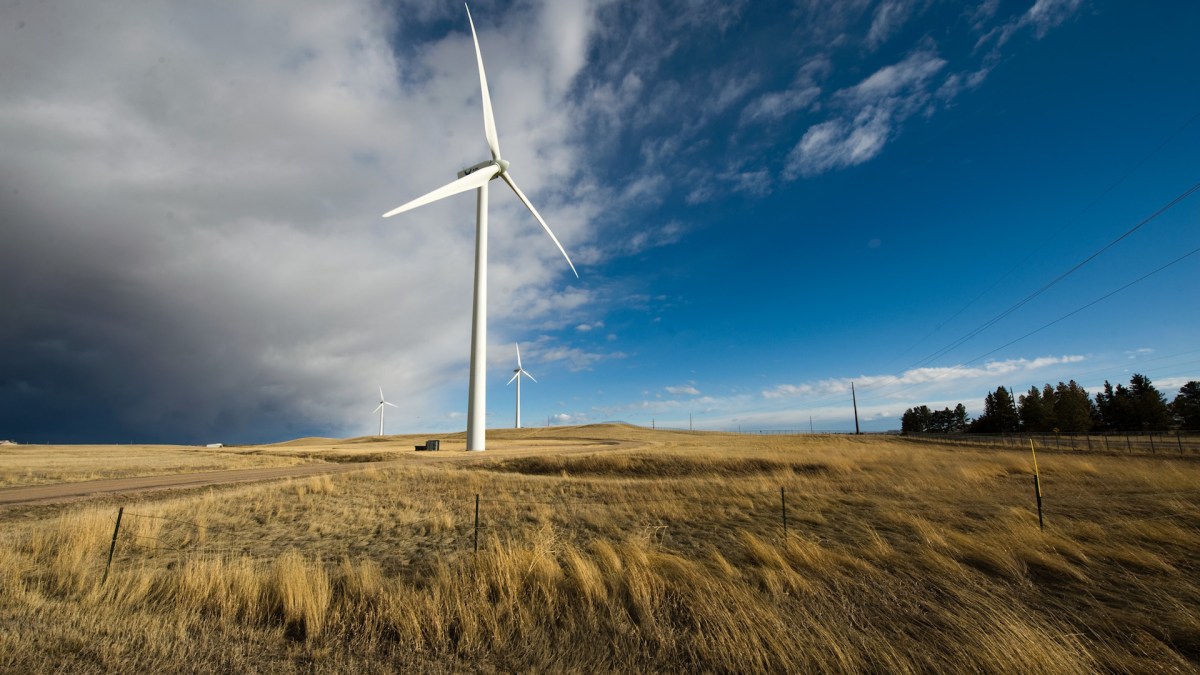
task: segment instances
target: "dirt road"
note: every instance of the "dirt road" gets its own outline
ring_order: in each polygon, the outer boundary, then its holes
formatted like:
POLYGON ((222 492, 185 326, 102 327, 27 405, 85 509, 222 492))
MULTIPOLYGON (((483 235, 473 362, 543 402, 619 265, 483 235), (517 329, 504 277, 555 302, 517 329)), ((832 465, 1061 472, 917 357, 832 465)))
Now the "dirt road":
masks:
MULTIPOLYGON (((519 447, 499 447, 486 453, 468 453, 461 451, 409 454, 394 460, 346 463, 326 462, 292 466, 225 470, 131 477, 4 488, 0 489, 0 508, 72 502, 105 495, 128 494, 306 477, 325 474, 338 474, 369 469, 383 469, 455 462, 477 464, 525 455, 544 453, 551 449, 551 444, 539 445, 527 441, 519 447)), ((553 442, 553 454, 574 454, 639 446, 643 443, 626 441, 610 442, 588 440, 581 441, 553 442)))
POLYGON ((42 504, 67 502, 107 494, 122 494, 184 488, 189 488, 337 473, 362 470, 369 467, 384 467, 397 465, 399 461, 344 464, 325 463, 280 467, 215 471, 109 479, 8 488, 0 489, 0 508, 17 505, 42 504))

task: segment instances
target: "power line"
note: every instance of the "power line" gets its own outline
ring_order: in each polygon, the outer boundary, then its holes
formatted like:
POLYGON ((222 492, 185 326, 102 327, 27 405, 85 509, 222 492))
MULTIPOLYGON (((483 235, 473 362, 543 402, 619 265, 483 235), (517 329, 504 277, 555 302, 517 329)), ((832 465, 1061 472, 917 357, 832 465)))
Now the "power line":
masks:
MULTIPOLYGON (((963 363, 947 368, 940 374, 921 384, 938 381, 1012 345, 1040 332, 1133 286, 1200 252, 1200 246, 1171 261, 1082 306, 992 350, 963 363)), ((1200 182, 1190 190, 1137 225, 1134 230, 1168 209, 1184 197, 1200 188, 1200 182)), ((869 385, 862 389, 880 394, 878 390, 888 385, 873 386, 869 385)), ((917 384, 910 384, 895 391, 893 395, 910 390, 917 384)), ((1129 232, 1110 243, 1106 249, 1129 234, 1129 232)), ((841 400, 830 397, 824 401, 841 400)), ((822 398, 810 403, 822 403, 822 398)), ((1093 257, 1105 249, 1101 249, 1093 257)))
MULTIPOLYGON (((1010 268, 989 286, 923 337, 899 355, 902 356, 937 332, 943 326, 952 321, 998 286, 1014 272, 1028 262, 1037 251, 1044 249, 1047 244, 1090 210, 1196 120, 1200 118, 1200 111, 1198 111, 1173 131, 1156 146, 1123 174, 1099 193, 1095 198, 1048 236, 1037 246, 1032 248, 1022 260, 1010 268)), ((910 367, 914 367, 937 356, 935 355, 922 360, 910 367)))
POLYGON ((1184 200, 1200 189, 1200 183, 1196 183, 1184 192, 1116 238, 1075 265, 1021 300, 953 342, 909 367, 914 368, 946 354, 1000 321, 1062 281, 1091 261, 1184 200))
POLYGON ((962 364, 968 365, 1027 338, 1084 310, 1168 268, 1195 254, 1200 253, 1200 246, 1183 255, 1136 279, 1103 296, 1092 301, 1022 336, 984 354, 962 364))

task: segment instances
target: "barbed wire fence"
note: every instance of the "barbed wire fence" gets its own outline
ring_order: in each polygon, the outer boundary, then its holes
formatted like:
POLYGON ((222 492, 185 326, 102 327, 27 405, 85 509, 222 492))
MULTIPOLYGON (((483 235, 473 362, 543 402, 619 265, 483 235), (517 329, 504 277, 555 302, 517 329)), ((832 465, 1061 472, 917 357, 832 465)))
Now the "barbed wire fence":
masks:
MULTIPOLYGON (((183 518, 120 508, 111 520, 114 527, 102 581, 106 580, 113 566, 131 564, 138 559, 170 557, 178 561, 238 557, 259 558, 274 557, 290 549, 300 550, 309 542, 289 533, 265 534, 265 530, 210 525, 183 518)), ((640 528, 647 539, 661 546, 675 522, 653 514, 653 506, 674 503, 696 511, 696 497, 682 494, 663 497, 602 499, 575 495, 559 495, 558 499, 530 497, 526 494, 491 496, 476 493, 463 507, 394 523, 396 528, 436 527, 437 534, 445 534, 453 551, 480 553, 481 534, 516 531, 532 522, 530 509, 551 507, 577 521, 583 508, 591 515, 599 508, 621 508, 641 510, 631 516, 631 526, 640 528), (510 512, 497 514, 496 507, 506 507, 510 512)), ((710 545, 716 546, 722 527, 731 533, 746 529, 746 525, 758 525, 760 531, 775 531, 782 542, 801 533, 797 516, 805 502, 783 485, 778 490, 735 494, 738 499, 749 499, 754 507, 750 518, 723 523, 710 521, 705 526, 710 545)), ((1076 511, 1109 510, 1115 501, 1144 497, 1177 500, 1171 512, 1142 516, 1112 516, 1120 522, 1135 522, 1189 518, 1200 528, 1200 488, 1174 491, 1128 490, 1102 495, 1073 494, 1070 499, 1076 511)), ((326 564, 335 563, 356 557, 349 547, 339 550, 318 552, 305 557, 326 564)), ((1084 520, 1050 494, 1047 513, 1064 521, 1084 520)), ((938 491, 957 494, 959 487, 934 489, 922 488, 923 495, 938 491)), ((1034 490, 1028 490, 1030 513, 1035 513, 1034 490)), ((904 490, 896 490, 892 497, 902 499, 904 490)), ((365 548, 357 556, 371 556, 365 548)))
POLYGON ((1189 457, 1200 457, 1200 434, 1194 432, 1174 431, 1148 431, 1142 432, 1099 433, 1077 432, 1020 432, 993 434, 967 433, 906 433, 895 437, 901 439, 948 445, 961 445, 1002 448, 1027 448, 1031 439, 1036 441, 1040 450, 1069 452, 1189 457))

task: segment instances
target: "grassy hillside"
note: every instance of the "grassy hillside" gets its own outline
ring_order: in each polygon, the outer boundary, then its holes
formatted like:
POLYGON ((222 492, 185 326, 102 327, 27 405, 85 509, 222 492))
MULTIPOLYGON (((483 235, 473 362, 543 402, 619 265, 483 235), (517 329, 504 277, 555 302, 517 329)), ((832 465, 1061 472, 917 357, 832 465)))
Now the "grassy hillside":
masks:
POLYGON ((0 670, 289 672, 309 669, 364 672, 407 670, 926 672, 1194 672, 1200 665, 1200 464, 1183 460, 1040 453, 1048 526, 1039 531, 1027 453, 925 447, 878 437, 709 435, 602 426, 490 433, 496 453, 424 453, 400 467, 127 503, 111 575, 101 584, 116 507, 73 505, 38 520, 6 522, 0 547, 0 670), (596 448, 566 456, 559 448, 596 448))

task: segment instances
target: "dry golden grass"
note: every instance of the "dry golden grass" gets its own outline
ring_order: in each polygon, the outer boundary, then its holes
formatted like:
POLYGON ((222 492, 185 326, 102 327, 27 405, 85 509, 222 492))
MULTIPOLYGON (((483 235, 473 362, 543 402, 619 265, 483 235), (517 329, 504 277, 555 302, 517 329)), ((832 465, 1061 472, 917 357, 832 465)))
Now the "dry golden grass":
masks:
POLYGON ((0 547, 0 670, 289 672, 313 670, 388 672, 403 670, 926 672, 1194 672, 1200 665, 1200 464, 1186 461, 1046 453, 1041 457, 1048 529, 1038 530, 1028 458, 1023 453, 923 447, 883 438, 725 436, 589 427, 496 433, 497 453, 464 461, 415 461, 396 467, 127 503, 111 577, 100 583, 116 513, 111 507, 63 506, 55 516, 6 524, 0 547), (552 448, 614 442, 626 445, 566 458, 552 448), (474 553, 475 495, 480 495, 479 553, 474 553), (789 531, 783 536, 780 487, 786 493, 789 531))
POLYGON ((0 445, 0 487, 8 487, 140 476, 159 475, 211 470, 287 466, 313 461, 311 457, 265 452, 258 448, 209 448, 188 446, 118 445, 65 446, 47 445, 0 445))

